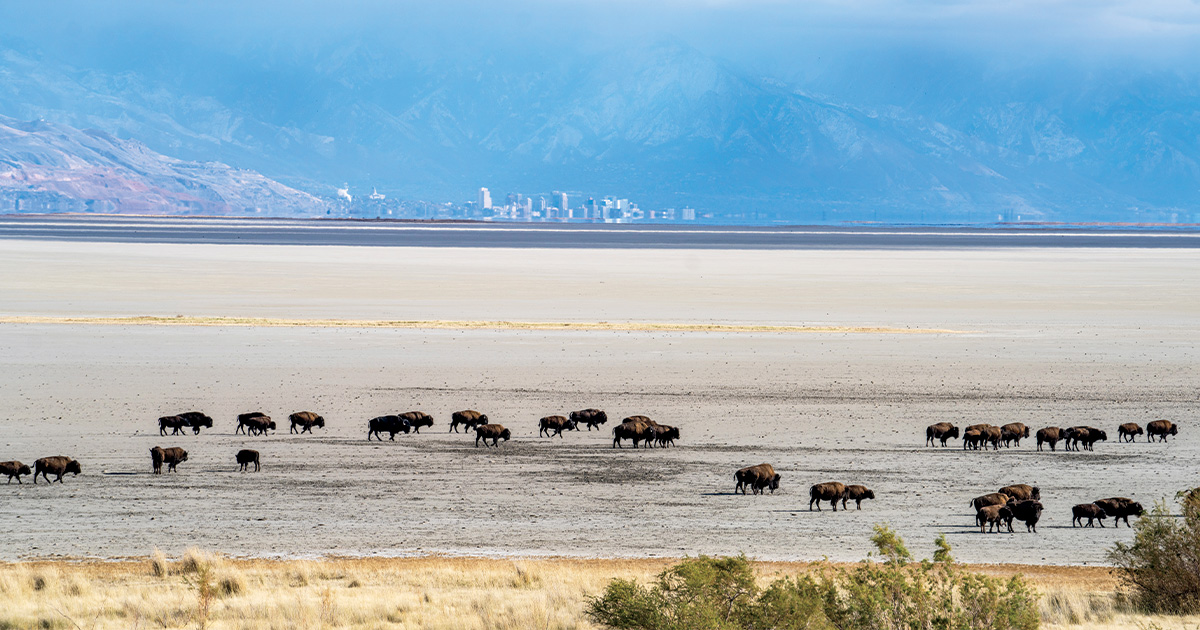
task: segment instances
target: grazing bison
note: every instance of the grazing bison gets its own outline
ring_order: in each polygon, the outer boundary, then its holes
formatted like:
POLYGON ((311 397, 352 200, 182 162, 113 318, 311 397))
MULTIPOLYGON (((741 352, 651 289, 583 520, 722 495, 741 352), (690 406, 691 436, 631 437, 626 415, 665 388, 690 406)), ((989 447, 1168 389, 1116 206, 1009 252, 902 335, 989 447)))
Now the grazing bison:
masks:
POLYGON ((1021 439, 1029 437, 1030 431, 1028 427, 1022 423, 1011 423, 1001 426, 1001 438, 1006 447, 1011 445, 1019 447, 1019 443, 1021 439))
POLYGON ((1118 428, 1119 442, 1134 442, 1137 435, 1142 435, 1144 432, 1142 428, 1136 423, 1123 423, 1118 428))
POLYGON ((821 511, 820 504, 821 501, 828 501, 831 505, 834 512, 837 512, 837 501, 841 499, 846 490, 846 486, 839 482, 829 482, 812 485, 810 488, 810 498, 809 509, 811 512, 815 503, 817 511, 821 511))
POLYGON ((401 432, 408 434, 411 428, 407 419, 396 415, 386 415, 371 419, 368 423, 368 441, 370 441, 372 436, 382 442, 381 433, 385 432, 389 433, 389 440, 394 441, 394 435, 401 432))
POLYGON ((1011 521, 1013 517, 1011 510, 1007 505, 990 505, 983 507, 977 511, 976 517, 976 523, 980 528, 981 533, 990 532, 994 530, 998 533, 1002 533, 1006 524, 1011 532, 1011 521))
POLYGON ((587 425, 589 432, 595 427, 598 431, 601 425, 606 423, 608 418, 605 412, 597 409, 590 408, 570 413, 570 418, 578 423, 582 423, 587 425))
POLYGON ((71 473, 76 476, 81 474, 81 468, 79 462, 63 455, 41 458, 36 460, 33 475, 35 485, 40 474, 47 482, 51 482, 48 475, 53 474, 57 476, 55 481, 62 483, 63 476, 67 473, 71 473))
POLYGON ((420 428, 426 426, 431 427, 434 423, 432 416, 419 411, 410 411, 397 415, 407 420, 413 432, 418 434, 420 428))
POLYGON ((260 462, 260 455, 258 451, 249 449, 242 449, 236 455, 236 460, 239 465, 240 472, 247 472, 249 464, 253 463, 255 467, 253 471, 257 472, 261 469, 260 462))
POLYGON ((1178 432, 1178 426, 1171 422, 1166 420, 1158 420, 1148 423, 1146 429, 1147 441, 1155 441, 1154 436, 1160 436, 1163 442, 1167 441, 1167 435, 1175 436, 1178 432))
POLYGON ((452 431, 458 433, 458 426, 462 425, 465 431, 473 431, 478 426, 488 424, 488 418, 486 415, 474 410, 465 410, 452 413, 452 420, 448 432, 452 431))
POLYGON ((235 433, 245 433, 247 425, 247 420, 254 418, 268 418, 270 417, 261 412, 250 412, 237 415, 238 426, 235 429, 235 433))
POLYGON ((1053 427, 1046 427, 1038 430, 1036 434, 1037 444, 1037 450, 1042 452, 1044 443, 1048 443, 1051 451, 1055 451, 1056 444, 1063 439, 1063 435, 1064 429, 1053 427))
POLYGON ((486 447, 487 445, 487 440, 491 438, 493 447, 498 447, 498 443, 500 439, 507 441, 511 438, 511 432, 502 425, 498 424, 486 424, 476 428, 476 440, 475 445, 477 449, 481 439, 486 447))
POLYGON ((1007 494, 997 492, 980 496, 972 499, 969 505, 977 511, 989 505, 1005 505, 1013 499, 1007 494))
POLYGON ((165 436, 167 429, 172 429, 172 435, 176 435, 180 434, 182 429, 189 426, 188 421, 180 416, 165 416, 159 418, 160 432, 160 436, 165 436))
POLYGON ((187 421, 187 426, 191 426, 194 434, 199 434, 202 428, 212 428, 213 422, 212 418, 200 412, 193 411, 180 414, 177 416, 187 421))
POLYGON ((246 418, 245 423, 248 435, 266 435, 271 430, 276 430, 276 424, 271 418, 263 416, 264 417, 258 417, 246 418))
POLYGON ((638 448, 638 444, 644 441, 648 443, 655 438, 654 426, 641 421, 636 421, 632 422, 625 422, 613 428, 613 448, 621 447, 620 442, 623 440, 632 440, 635 449, 638 448))
POLYGON ((674 446, 674 441, 680 438, 680 432, 679 428, 666 425, 657 425, 651 427, 653 435, 653 441, 661 447, 674 446))
POLYGON ((926 444, 929 446, 935 446, 935 440, 940 441, 942 447, 947 446, 947 439, 959 438, 959 429, 952 424, 947 422, 940 422, 927 427, 926 436, 926 444))
POLYGON ((1007 494, 1011 499, 1020 501, 1027 500, 1040 500, 1040 488, 1026 484, 1016 484, 1014 485, 1006 486, 999 489, 998 493, 1007 494))
POLYGON ((1135 502, 1130 499, 1122 497, 1115 497, 1092 502, 1102 509, 1106 514, 1114 519, 1114 527, 1119 527, 1119 523, 1122 519, 1126 523, 1127 527, 1131 527, 1128 520, 1129 516, 1140 516, 1145 512, 1140 503, 1135 502))
POLYGON ((187 461, 188 455, 186 451, 179 447, 162 448, 157 446, 150 449, 154 474, 161 474, 163 462, 168 465, 168 472, 176 472, 176 466, 180 463, 187 461))
POLYGON ((325 428, 325 421, 323 417, 312 412, 306 411, 303 411, 290 414, 289 419, 291 425, 289 433, 303 433, 305 432, 312 433, 313 426, 321 428, 325 428))
POLYGON ((1093 503, 1075 505, 1072 509, 1073 516, 1072 523, 1072 527, 1094 527, 1093 522, 1097 520, 1102 528, 1104 527, 1103 520, 1106 516, 1105 510, 1093 503), (1082 521, 1085 517, 1089 521, 1084 526, 1082 521))
POLYGON ((560 415, 554 415, 541 418, 539 421, 539 437, 544 435, 551 437, 558 435, 561 439, 563 430, 578 430, 576 422, 560 415))
POLYGON ((8 482, 10 485, 12 480, 15 476, 20 486, 21 482, 20 476, 32 474, 31 469, 22 463, 14 460, 0 463, 0 474, 8 475, 8 482))
POLYGON ((735 494, 740 490, 743 495, 748 486, 755 495, 765 493, 765 489, 769 488, 772 494, 778 488, 781 475, 776 472, 770 464, 763 463, 738 470, 735 474, 735 494))
POLYGON ((858 510, 861 510, 861 502, 866 499, 875 499, 875 495, 873 491, 866 487, 861 485, 847 485, 841 497, 842 505, 843 509, 846 509, 847 500, 854 500, 858 510))
POLYGON ((1012 518, 1026 523, 1027 532, 1031 532, 1036 533, 1036 525, 1039 520, 1043 510, 1043 505, 1037 500, 1022 500, 1006 504, 1006 507, 1010 510, 1011 516, 1008 522, 1008 526, 1010 533, 1012 530, 1012 518))

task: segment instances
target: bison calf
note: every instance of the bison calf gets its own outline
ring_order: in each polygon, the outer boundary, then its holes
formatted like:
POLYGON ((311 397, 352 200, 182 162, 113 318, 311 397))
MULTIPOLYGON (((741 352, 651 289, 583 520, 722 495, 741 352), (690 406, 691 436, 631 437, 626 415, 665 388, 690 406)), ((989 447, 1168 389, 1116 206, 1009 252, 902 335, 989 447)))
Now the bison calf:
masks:
POLYGON ((81 468, 79 462, 68 457, 64 456, 53 456, 37 459, 35 463, 33 478, 36 485, 39 474, 50 483, 49 475, 56 475, 56 481, 62 484, 65 473, 71 473, 77 477, 81 472, 81 468))
POLYGON ((980 528, 981 533, 985 533, 985 526, 987 533, 994 530, 998 533, 1003 533, 1002 525, 1007 525, 1011 533, 1011 527, 1012 513, 1010 509, 1007 505, 989 505, 978 510, 976 516, 976 523, 980 528))
POLYGON ((1073 515, 1072 526, 1093 527, 1093 522, 1097 521, 1103 529, 1103 520, 1106 516, 1105 511, 1097 505, 1090 503, 1088 504, 1080 504, 1073 506, 1072 511, 1073 515), (1085 517, 1088 521, 1086 525, 1081 524, 1085 517))
POLYGON ((812 485, 810 488, 810 498, 809 509, 811 512, 815 503, 817 511, 821 511, 820 504, 821 501, 828 501, 831 505, 834 512, 837 512, 837 501, 841 499, 846 490, 846 486, 839 482, 829 482, 812 485))
POLYGON ((846 509, 847 500, 855 500, 857 509, 861 511, 861 502, 866 499, 875 499, 875 495, 871 489, 861 485, 850 485, 846 486, 841 498, 843 509, 846 509))
POLYGON ((781 475, 776 472, 770 464, 763 464, 748 467, 738 470, 735 474, 735 494, 740 490, 743 495, 748 486, 756 496, 765 489, 769 488, 772 494, 778 488, 781 475))
POLYGON ((9 485, 15 476, 20 486, 21 482, 20 476, 32 474, 30 467, 20 462, 15 460, 0 463, 0 473, 8 476, 9 485))
POLYGON ((260 469, 260 456, 258 450, 242 449, 236 455, 236 460, 239 465, 240 472, 247 472, 249 464, 253 463, 255 467, 253 471, 258 472, 260 469))

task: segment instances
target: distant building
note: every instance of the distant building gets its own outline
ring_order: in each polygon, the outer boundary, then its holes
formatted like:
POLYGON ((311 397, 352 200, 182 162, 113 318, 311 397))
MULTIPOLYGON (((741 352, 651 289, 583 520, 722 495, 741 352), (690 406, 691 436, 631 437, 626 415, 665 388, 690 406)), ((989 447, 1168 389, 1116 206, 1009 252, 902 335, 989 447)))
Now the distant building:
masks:
POLYGON ((570 209, 568 203, 568 194, 557 191, 553 192, 551 202, 553 206, 559 209, 559 217, 564 218, 570 218, 570 209))
POLYGON ((681 210, 682 220, 687 221, 694 221, 696 218, 696 213, 695 209, 686 207, 681 210))
POLYGON ((492 209, 492 202, 490 193, 488 188, 483 187, 479 189, 477 202, 478 208, 486 210, 487 209, 492 209))

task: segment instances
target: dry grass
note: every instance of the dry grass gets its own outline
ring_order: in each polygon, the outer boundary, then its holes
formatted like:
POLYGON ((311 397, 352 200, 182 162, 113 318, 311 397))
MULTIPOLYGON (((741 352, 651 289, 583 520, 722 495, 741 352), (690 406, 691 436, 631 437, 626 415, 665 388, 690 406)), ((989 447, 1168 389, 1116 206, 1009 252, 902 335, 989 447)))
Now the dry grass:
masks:
POLYGON ((16 316, 0 317, 0 324, 144 325, 165 326, 308 327, 368 328, 529 330, 558 331, 606 331, 756 333, 858 333, 881 334, 960 334, 968 331, 936 329, 859 326, 790 326, 688 323, 622 322, 523 322, 501 321, 400 320, 279 319, 275 318, 221 317, 180 316, 171 317, 148 316, 126 317, 74 317, 16 316))
MULTIPOLYGON (((26 562, 0 565, 0 630, 23 628, 85 629, 198 628, 250 630, 279 628, 546 629, 592 628, 581 616, 587 596, 597 594, 614 577, 649 580, 671 562, 667 560, 490 559, 430 557, 406 559, 329 559, 317 561, 234 560, 192 549, 181 558, 167 559, 159 552, 144 560, 101 562, 26 562)), ((1023 572, 1043 591, 1042 614, 1047 628, 1200 628, 1200 620, 1132 615, 1117 608, 1112 592, 1114 581, 1104 568, 989 566, 976 568, 995 575, 1023 572)), ((763 563, 757 566, 763 580, 811 570, 806 563, 763 563)))

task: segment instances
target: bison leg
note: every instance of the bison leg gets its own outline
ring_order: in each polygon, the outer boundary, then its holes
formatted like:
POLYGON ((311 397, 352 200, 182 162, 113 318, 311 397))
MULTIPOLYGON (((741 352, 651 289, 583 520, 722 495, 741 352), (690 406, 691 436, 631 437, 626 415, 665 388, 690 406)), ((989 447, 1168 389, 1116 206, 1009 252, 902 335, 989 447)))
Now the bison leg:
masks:
POLYGON ((856 501, 858 511, 859 510, 861 510, 861 503, 862 499, 857 499, 856 501))

